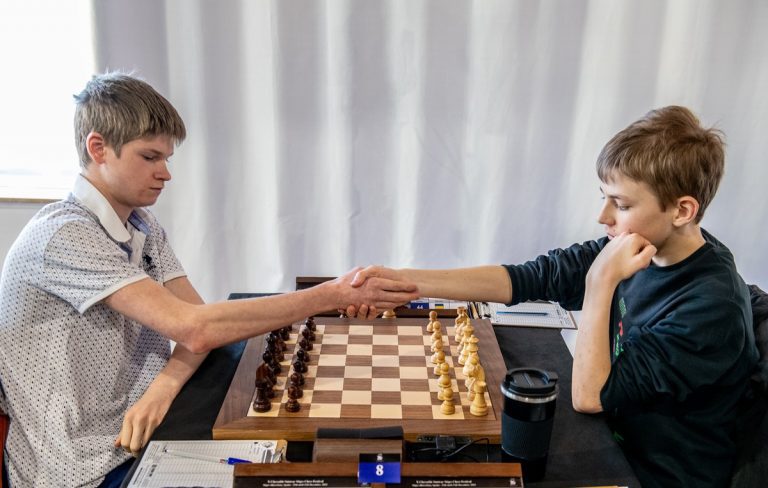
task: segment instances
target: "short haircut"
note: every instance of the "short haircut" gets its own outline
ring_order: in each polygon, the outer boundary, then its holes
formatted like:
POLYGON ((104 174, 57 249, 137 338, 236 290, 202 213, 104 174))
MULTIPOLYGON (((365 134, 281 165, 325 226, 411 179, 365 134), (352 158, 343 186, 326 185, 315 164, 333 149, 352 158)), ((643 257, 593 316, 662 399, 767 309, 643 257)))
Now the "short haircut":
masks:
POLYGON ((76 145, 80 160, 81 167, 85 168, 90 161, 86 145, 87 135, 93 131, 102 135, 107 145, 111 146, 119 157, 123 145, 133 140, 149 136, 166 135, 172 138, 176 145, 180 144, 186 136, 186 130, 182 119, 172 104, 147 83, 129 74, 118 72, 110 72, 93 76, 81 93, 74 96, 76 107, 74 121, 76 145))
POLYGON ((697 200, 700 207, 694 222, 699 223, 708 205, 715 196, 724 171, 724 136, 719 130, 702 127, 697 117, 689 109, 679 106, 670 106, 650 111, 643 117, 618 133, 604 146, 597 160, 597 173, 602 182, 608 182, 618 173, 634 180, 646 183, 656 195, 663 210, 681 196, 691 196, 697 200))

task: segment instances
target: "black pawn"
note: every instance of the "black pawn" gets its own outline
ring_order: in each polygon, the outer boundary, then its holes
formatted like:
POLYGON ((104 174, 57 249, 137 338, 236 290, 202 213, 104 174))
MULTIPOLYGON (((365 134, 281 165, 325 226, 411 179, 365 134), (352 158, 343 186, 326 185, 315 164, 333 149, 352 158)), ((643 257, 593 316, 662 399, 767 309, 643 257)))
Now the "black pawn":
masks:
POLYGON ((289 340, 290 336, 290 331, 291 333, 292 328, 291 326, 287 326, 280 329, 280 336, 283 341, 285 341, 289 340))
POLYGON ((285 359, 283 351, 278 341, 280 340, 279 335, 270 334, 267 338, 267 349, 271 352, 278 362, 285 359))
POLYGON ((302 398, 303 396, 303 390, 300 386, 299 380, 298 373, 295 372, 291 374, 290 379, 290 387, 296 387, 297 391, 297 398, 302 398))
POLYGON ((313 349, 313 346, 311 342, 305 338, 302 338, 299 342, 299 346, 302 350, 309 351, 313 349))
POLYGON ((296 352, 296 357, 306 364, 310 362, 310 356, 309 354, 306 350, 300 349, 296 352))
POLYGON ((314 317, 309 317, 306 321, 305 323, 310 330, 314 332, 316 331, 316 325, 314 319, 314 317))
POLYGON ((285 406, 286 411, 293 413, 299 411, 301 407, 297 400, 298 396, 297 387, 291 385, 288 389, 288 400, 285 406))
POLYGON ((305 385, 305 381, 304 376, 302 373, 295 371, 291 374, 290 380, 292 385, 294 383, 300 386, 301 386, 305 385))
POLYGON ((264 362, 271 371, 276 375, 281 372, 281 365, 275 359, 272 353, 268 350, 263 353, 262 358, 264 362))
POLYGON ((311 342, 314 342, 316 338, 314 332, 308 327, 303 327, 301 331, 301 336, 311 342))
POLYGON ((256 393, 255 398, 253 402, 253 407, 255 411, 261 413, 268 412, 271 408, 271 403, 267 396, 267 392, 268 388, 267 385, 268 383, 263 380, 256 380, 256 393))
POLYGON ((297 358, 293 363, 293 367, 295 371, 302 373, 304 373, 308 371, 308 369, 306 365, 302 360, 297 358))

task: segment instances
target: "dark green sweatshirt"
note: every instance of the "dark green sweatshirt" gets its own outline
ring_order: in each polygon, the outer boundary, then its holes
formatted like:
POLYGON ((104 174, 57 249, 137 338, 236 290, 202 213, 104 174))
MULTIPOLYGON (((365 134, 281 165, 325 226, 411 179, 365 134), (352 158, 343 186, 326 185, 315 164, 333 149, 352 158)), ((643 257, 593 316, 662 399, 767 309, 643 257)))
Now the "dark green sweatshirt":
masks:
MULTIPOLYGON (((601 392, 601 403, 615 435, 643 486, 727 486, 735 460, 734 427, 738 406, 747 388, 749 376, 757 361, 758 355, 754 340, 748 289, 738 274, 730 250, 703 230, 706 243, 684 261, 664 268, 652 265, 619 284, 613 298, 610 326, 611 372, 601 392)), ((506 266, 512 280, 514 303, 535 299, 556 301, 569 310, 580 309, 583 303, 586 273, 599 252, 609 241, 604 238, 552 252, 519 266, 506 266)))

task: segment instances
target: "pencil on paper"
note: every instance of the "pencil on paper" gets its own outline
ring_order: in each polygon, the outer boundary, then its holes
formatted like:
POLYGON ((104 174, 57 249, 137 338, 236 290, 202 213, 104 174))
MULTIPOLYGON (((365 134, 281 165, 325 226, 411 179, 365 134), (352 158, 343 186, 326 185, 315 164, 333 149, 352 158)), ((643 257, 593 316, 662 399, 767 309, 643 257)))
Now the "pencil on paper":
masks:
POLYGON ((172 456, 206 461, 229 465, 245 463, 249 463, 252 461, 232 457, 222 458, 219 457, 189 452, 170 449, 165 449, 164 452, 172 456))
POLYGON ((507 315, 518 315, 539 316, 545 316, 550 315, 546 312, 534 311, 497 311, 496 314, 507 315))

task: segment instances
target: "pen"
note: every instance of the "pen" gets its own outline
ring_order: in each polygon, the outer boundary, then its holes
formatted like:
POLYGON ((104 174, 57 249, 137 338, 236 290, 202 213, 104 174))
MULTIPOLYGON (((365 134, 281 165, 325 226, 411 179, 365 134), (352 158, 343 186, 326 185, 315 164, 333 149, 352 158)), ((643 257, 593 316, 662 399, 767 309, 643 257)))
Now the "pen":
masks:
POLYGON ((206 461, 231 465, 245 463, 251 463, 251 461, 232 457, 222 458, 201 454, 188 452, 169 449, 165 449, 164 452, 173 456, 206 461))
POLYGON ((543 316, 547 316, 548 314, 547 312, 531 311, 497 311, 497 314, 506 315, 522 315, 543 316))

